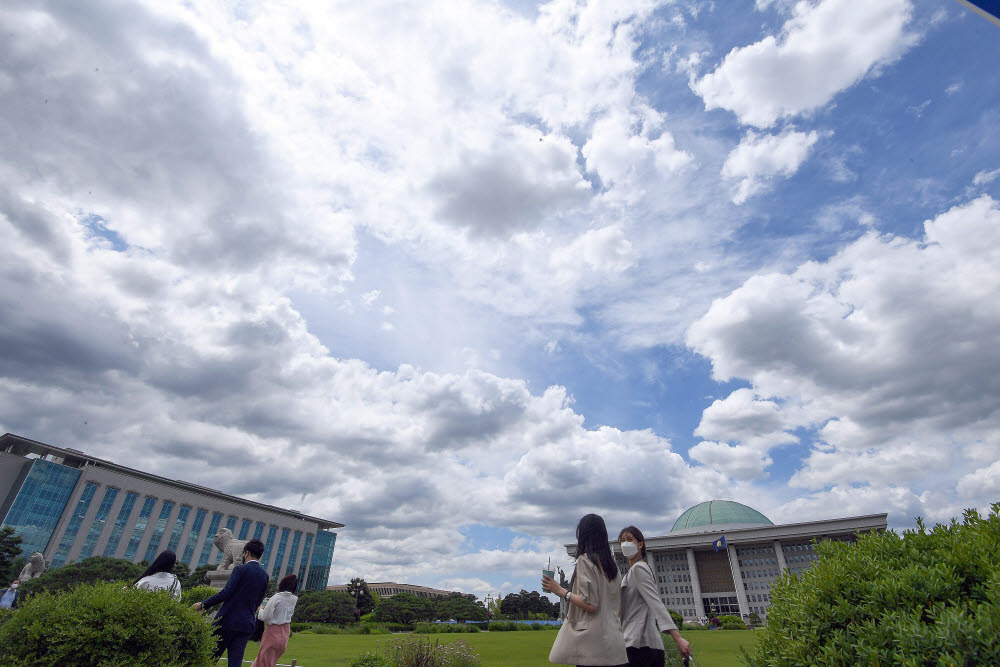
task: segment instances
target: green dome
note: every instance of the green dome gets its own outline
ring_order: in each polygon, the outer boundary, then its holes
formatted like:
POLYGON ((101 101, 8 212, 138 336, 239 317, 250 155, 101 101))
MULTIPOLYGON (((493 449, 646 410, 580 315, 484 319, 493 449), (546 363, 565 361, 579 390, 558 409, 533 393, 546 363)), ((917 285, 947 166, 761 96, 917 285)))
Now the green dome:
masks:
POLYGON ((702 532, 696 529, 727 528, 775 525, 769 519, 755 509, 734 501, 720 500, 711 500, 694 506, 685 511, 676 521, 671 529, 671 533, 682 531, 689 532, 702 532))

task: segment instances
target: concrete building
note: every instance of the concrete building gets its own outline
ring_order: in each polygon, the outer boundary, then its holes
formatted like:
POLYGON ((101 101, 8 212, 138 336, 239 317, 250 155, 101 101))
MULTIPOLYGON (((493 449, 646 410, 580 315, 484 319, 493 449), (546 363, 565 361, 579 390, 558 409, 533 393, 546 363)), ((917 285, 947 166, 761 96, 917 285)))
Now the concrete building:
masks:
MULTIPOLYGON (((455 593, 455 591, 450 591, 409 584, 401 584, 393 582, 374 582, 367 584, 369 591, 377 593, 380 597, 384 598, 391 597, 399 593, 410 593, 422 597, 433 599, 446 597, 455 593)), ((348 585, 332 585, 327 587, 327 590, 348 592, 348 585)))
POLYGON ((0 526, 10 526, 21 536, 24 555, 41 551, 52 568, 93 556, 124 558, 133 562, 150 561, 161 551, 171 549, 190 568, 221 562, 221 556, 212 539, 220 527, 229 528, 237 539, 261 539, 266 546, 261 562, 273 579, 292 573, 299 575, 300 587, 321 591, 327 584, 336 538, 334 530, 344 524, 237 497, 213 489, 136 470, 71 449, 52 446, 8 433, 0 437, 0 526))
MULTIPOLYGON (((697 621, 712 615, 731 614, 745 617, 754 612, 765 619, 770 605, 770 590, 774 581, 785 571, 799 572, 809 567, 818 557, 813 546, 813 540, 837 540, 853 542, 860 533, 887 529, 887 513, 778 525, 752 508, 732 501, 712 500, 691 507, 678 518, 668 534, 659 536, 645 533, 646 560, 656 578, 661 599, 667 607, 681 613, 686 620, 697 621), (724 537, 726 546, 717 550, 715 542, 724 537)), ((626 564, 616 541, 613 549, 620 568, 625 572, 626 564)), ((572 556, 576 545, 567 545, 572 556)), ((621 528, 608 527, 613 532, 621 528)))

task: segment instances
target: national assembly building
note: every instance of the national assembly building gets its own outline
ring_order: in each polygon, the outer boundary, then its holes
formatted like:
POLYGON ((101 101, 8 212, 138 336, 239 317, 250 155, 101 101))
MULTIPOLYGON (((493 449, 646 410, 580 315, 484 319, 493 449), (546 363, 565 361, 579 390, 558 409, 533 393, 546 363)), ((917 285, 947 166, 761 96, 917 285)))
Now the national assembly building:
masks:
POLYGON ((202 565, 219 563, 223 557, 212 541, 219 528, 228 528, 237 539, 260 539, 266 546, 261 562, 272 579, 297 573, 300 589, 322 590, 327 586, 338 528, 344 524, 237 497, 213 489, 136 470, 71 449, 52 446, 8 433, 0 437, 0 527, 11 527, 22 539, 22 552, 26 557, 41 551, 50 567, 58 567, 93 556, 121 558, 133 562, 152 561, 160 551, 170 550, 192 570, 202 565))
MULTIPOLYGON (((796 573, 808 568, 818 557, 814 549, 814 541, 831 540, 853 542, 859 534, 887 529, 887 513, 777 525, 755 509, 733 501, 711 500, 691 507, 676 520, 668 534, 660 536, 645 535, 646 560, 656 578, 661 599, 665 606, 682 614, 687 621, 700 621, 712 615, 737 615, 745 618, 753 613, 766 620, 772 583, 785 571, 796 573)), ((627 564, 616 541, 612 547, 620 569, 624 572, 627 564)), ((567 545, 572 556, 576 545, 567 545)))

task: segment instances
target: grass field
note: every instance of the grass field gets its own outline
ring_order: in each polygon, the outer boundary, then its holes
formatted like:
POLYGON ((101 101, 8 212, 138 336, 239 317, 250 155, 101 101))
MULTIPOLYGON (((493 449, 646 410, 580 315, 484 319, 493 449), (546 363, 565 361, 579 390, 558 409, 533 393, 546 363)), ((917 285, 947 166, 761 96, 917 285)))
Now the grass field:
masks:
MULTIPOLYGON (((556 635, 556 631, 536 631, 532 632, 492 632, 455 635, 433 635, 431 640, 438 639, 442 643, 459 640, 468 642, 480 656, 484 667, 499 666, 536 666, 549 665, 547 657, 556 635)), ((301 667, 323 667, 347 665, 353 658, 375 647, 377 642, 391 640, 394 636, 296 634, 291 637, 288 650, 279 662, 287 665, 295 658, 301 667)), ((685 631, 684 635, 691 643, 694 649, 697 667, 738 667, 741 663, 739 646, 750 648, 754 641, 754 631, 685 631)), ((253 660, 258 646, 251 642, 247 648, 245 660, 253 660)))

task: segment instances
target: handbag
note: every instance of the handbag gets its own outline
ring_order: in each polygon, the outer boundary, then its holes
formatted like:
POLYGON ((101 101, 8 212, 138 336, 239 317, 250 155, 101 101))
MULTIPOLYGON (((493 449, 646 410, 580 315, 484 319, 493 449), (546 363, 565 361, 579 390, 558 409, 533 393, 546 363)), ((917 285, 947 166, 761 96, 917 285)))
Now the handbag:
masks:
POLYGON ((255 626, 253 634, 251 636, 251 641, 260 642, 262 638, 266 625, 263 621, 259 619, 255 619, 255 626))

